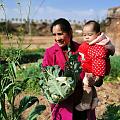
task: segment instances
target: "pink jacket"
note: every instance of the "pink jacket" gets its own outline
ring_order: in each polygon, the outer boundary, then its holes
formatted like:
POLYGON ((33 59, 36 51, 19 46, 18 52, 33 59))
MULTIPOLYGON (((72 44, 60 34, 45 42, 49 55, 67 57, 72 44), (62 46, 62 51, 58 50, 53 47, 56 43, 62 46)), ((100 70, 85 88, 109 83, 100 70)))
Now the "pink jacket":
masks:
MULTIPOLYGON (((80 100, 82 96, 82 84, 81 80, 80 80, 77 85, 76 88, 75 92, 65 100, 58 104, 51 104, 52 118, 54 120, 77 120, 77 119, 79 120, 79 118, 73 118, 74 108, 80 101, 80 100)), ((61 48, 56 44, 55 44, 51 47, 46 49, 44 56, 42 65, 43 67, 48 66, 59 65, 63 71, 64 69, 64 67, 66 60, 63 53, 61 48)), ((79 44, 75 42, 72 42, 72 51, 71 51, 74 55, 77 51, 78 53, 79 44)), ((96 120, 95 115, 93 110, 91 113, 90 109, 87 113, 87 116, 88 120, 96 120), (90 118, 92 119, 89 119, 90 118)), ((80 76, 81 76, 82 80, 84 76, 84 72, 82 72, 80 76)), ((76 116, 75 114, 74 116, 76 116)), ((80 61, 80 58, 79 59, 80 61)))

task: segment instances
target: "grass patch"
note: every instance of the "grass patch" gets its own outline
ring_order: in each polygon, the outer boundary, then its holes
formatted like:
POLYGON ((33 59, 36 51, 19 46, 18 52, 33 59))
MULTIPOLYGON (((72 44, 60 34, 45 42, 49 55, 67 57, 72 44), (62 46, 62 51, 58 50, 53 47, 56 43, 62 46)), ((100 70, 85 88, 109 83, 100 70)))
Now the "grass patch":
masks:
POLYGON ((21 57, 20 62, 21 64, 30 63, 36 62, 40 59, 44 57, 43 56, 45 51, 45 49, 41 48, 39 49, 31 50, 27 50, 23 51, 23 53, 21 57))
POLYGON ((40 87, 38 83, 39 83, 39 78, 38 80, 41 71, 40 70, 40 65, 39 67, 40 64, 38 63, 41 63, 41 59, 40 58, 39 62, 31 63, 22 65, 22 69, 19 69, 17 73, 19 81, 20 80, 24 80, 28 79, 25 86, 26 86, 26 87, 25 91, 29 91, 27 92, 31 91, 37 94, 38 93, 40 93, 40 87))
POLYGON ((111 62, 111 70, 109 75, 105 77, 105 79, 104 80, 108 82, 116 82, 120 81, 120 56, 112 56, 111 58, 110 56, 111 62))
POLYGON ((104 113, 102 117, 103 118, 97 119, 100 120, 120 120, 120 105, 112 104, 110 105, 108 105, 105 112, 104 113))

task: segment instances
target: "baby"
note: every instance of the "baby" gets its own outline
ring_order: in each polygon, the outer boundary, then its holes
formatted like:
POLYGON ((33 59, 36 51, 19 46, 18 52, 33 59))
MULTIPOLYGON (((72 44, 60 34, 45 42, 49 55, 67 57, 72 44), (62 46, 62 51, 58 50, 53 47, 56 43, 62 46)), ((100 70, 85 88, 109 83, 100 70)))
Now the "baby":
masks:
POLYGON ((96 90, 94 86, 96 86, 98 87, 102 85, 104 76, 109 74, 110 70, 110 60, 109 56, 114 54, 115 50, 115 48, 112 44, 110 40, 105 34, 100 32, 100 24, 97 22, 93 20, 86 22, 83 28, 83 36, 84 42, 80 45, 79 50, 78 50, 82 60, 81 61, 82 68, 85 72, 85 76, 83 80, 83 94, 82 98, 81 103, 76 106, 76 109, 79 111, 83 111, 89 109, 94 109, 98 104, 98 99, 96 90))

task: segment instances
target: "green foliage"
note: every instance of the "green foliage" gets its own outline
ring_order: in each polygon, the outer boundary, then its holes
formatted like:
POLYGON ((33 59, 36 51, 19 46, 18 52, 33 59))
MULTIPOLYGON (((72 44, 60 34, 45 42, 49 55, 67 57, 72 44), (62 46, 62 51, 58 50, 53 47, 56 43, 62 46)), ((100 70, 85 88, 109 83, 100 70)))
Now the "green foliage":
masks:
POLYGON ((45 68, 45 72, 41 73, 40 80, 39 85, 40 83, 40 87, 42 91, 47 98, 51 103, 57 103, 62 100, 67 98, 69 95, 73 93, 75 86, 75 80, 72 79, 72 77, 59 77, 59 72, 61 71, 59 66, 55 65, 57 66, 48 66, 45 68))
POLYGON ((45 49, 39 48, 41 49, 31 50, 24 50, 20 60, 21 65, 22 64, 26 63, 37 62, 41 57, 42 59, 45 49))
POLYGON ((120 76, 120 56, 113 56, 115 57, 111 57, 111 71, 110 75, 113 77, 115 77, 120 76))
MULTIPOLYGON (((80 62, 78 62, 78 54, 71 54, 70 50, 67 51, 69 51, 68 54, 69 59, 66 63, 65 65, 65 69, 63 72, 61 69, 58 65, 51 66, 47 66, 43 68, 43 71, 41 71, 40 80, 39 85, 40 83, 40 87, 42 91, 48 100, 49 102, 53 103, 57 103, 65 99, 73 93, 76 85, 76 83, 79 77, 81 71, 80 62)), ((40 66, 41 68, 42 70, 42 66, 40 66)))
POLYGON ((26 96, 23 98, 22 99, 20 102, 20 104, 17 109, 16 107, 15 110, 16 114, 15 112, 15 118, 13 119, 18 120, 19 120, 21 116, 22 112, 23 112, 27 109, 32 106, 37 102, 37 103, 34 108, 31 112, 28 117, 28 120, 32 120, 33 117, 35 120, 38 116, 39 115, 46 109, 45 105, 39 105, 39 101, 37 97, 31 96, 26 96), (37 111, 36 109, 37 107, 37 111), (29 119, 30 117, 31 119, 29 119))
POLYGON ((21 69, 17 72, 17 74, 19 79, 21 80, 22 79, 26 80, 26 82, 23 86, 23 88, 26 88, 26 91, 33 91, 35 93, 39 93, 40 92, 40 88, 38 82, 39 84, 39 79, 38 79, 40 76, 40 68, 38 63, 37 62, 35 63, 30 63, 29 65, 25 66, 26 65, 20 66, 23 68, 21 69))
POLYGON ((13 61, 17 61, 21 64, 26 63, 37 62, 41 57, 42 59, 45 49, 41 49, 31 50, 24 50, 20 48, 10 47, 6 49, 6 48, 1 47, 0 57, 1 63, 3 61, 4 62, 9 59, 13 61))
MULTIPOLYGON (((83 69, 81 68, 81 63, 78 61, 78 54, 75 54, 73 55, 71 54, 71 52, 68 52, 68 58, 70 59, 65 63, 65 70, 64 70, 64 75, 68 77, 73 77, 78 79, 79 78, 79 75, 81 71, 83 69)), ((69 48, 68 48, 69 49, 69 48)), ((70 50, 69 51, 70 51, 70 50)))
POLYGON ((37 102, 37 104, 31 112, 28 117, 28 120, 33 120, 33 117, 35 120, 38 116, 39 115, 43 112, 41 111, 44 111, 46 109, 45 105, 40 105, 38 104, 39 102, 38 98, 33 96, 25 96, 20 102, 20 104, 16 112, 18 113, 17 116, 19 118, 22 112, 23 112, 28 108, 32 106, 33 104, 37 102))
MULTIPOLYGON (((15 97, 23 90, 23 86, 26 82, 29 79, 25 80, 27 79, 22 80, 19 84, 19 81, 16 81, 17 77, 17 71, 16 66, 14 61, 10 61, 9 59, 5 65, 4 67, 4 64, 2 65, 0 65, 1 70, 0 73, 1 78, 0 83, 0 113, 1 119, 4 120, 4 119, 7 120, 11 119, 12 120, 19 120, 21 115, 23 111, 27 109, 29 107, 33 105, 34 103, 39 101, 37 97, 31 96, 25 96, 20 102, 20 104, 18 108, 16 108, 15 104, 14 106, 15 97), (6 110, 5 106, 5 102, 8 102, 10 106, 10 109, 8 110, 6 110), (10 112, 7 112, 8 111, 10 112)), ((35 113, 36 109, 34 109, 35 111, 33 111, 30 115, 32 114, 32 117, 36 118, 38 114, 39 114, 45 109, 45 105, 44 108, 42 104, 42 106, 39 105, 35 107, 38 109, 37 111, 39 112, 37 114, 36 111, 35 113), (39 109, 39 108, 43 107, 43 109, 39 109), (42 111, 39 111, 38 110, 41 110, 42 111)))
POLYGON ((29 115, 27 120, 36 120, 36 119, 43 111, 44 110, 46 109, 45 105, 38 105, 31 111, 30 115, 29 115))
POLYGON ((120 75, 120 56, 113 56, 109 59, 111 59, 111 71, 109 75, 105 77, 105 81, 110 81, 114 82, 115 81, 119 81, 120 75))
POLYGON ((23 53, 22 49, 17 48, 19 49, 12 47, 8 48, 7 49, 5 48, 1 48, 0 59, 0 60, 7 61, 5 62, 9 61, 13 61, 17 62, 21 57, 22 51, 23 53))
POLYGON ((30 115, 29 113, 28 120, 30 120, 29 118, 34 118, 34 120, 38 118, 37 117, 44 109, 45 111, 45 106, 43 105, 39 105, 38 103, 39 101, 37 97, 31 96, 25 96, 20 102, 20 103, 19 107, 16 107, 15 104, 15 99, 18 94, 25 88, 23 87, 24 85, 29 79, 23 79, 20 81, 18 81, 17 71, 17 67, 21 68, 19 61, 21 58, 23 52, 22 43, 23 45, 24 35, 24 31, 22 27, 23 26, 19 27, 17 37, 16 39, 17 45, 18 48, 13 47, 13 45, 11 41, 13 41, 13 36, 10 32, 11 28, 8 23, 10 22, 8 21, 7 20, 6 15, 6 11, 3 2, 5 1, 1 1, 0 6, 4 16, 5 22, 0 24, 0 30, 3 34, 4 32, 4 38, 8 40, 9 42, 9 48, 7 48, 5 49, 2 45, 1 40, 2 42, 2 37, 0 37, 0 79, 1 77, 0 82, 0 120, 20 120, 20 117, 23 111, 30 107, 34 104, 37 103, 35 106, 34 110, 33 110, 30 115), (9 104, 9 108, 6 108, 6 103, 9 104))
POLYGON ((101 119, 97 119, 100 120, 120 120, 120 105, 110 104, 112 105, 108 105, 105 112, 104 113, 101 119))

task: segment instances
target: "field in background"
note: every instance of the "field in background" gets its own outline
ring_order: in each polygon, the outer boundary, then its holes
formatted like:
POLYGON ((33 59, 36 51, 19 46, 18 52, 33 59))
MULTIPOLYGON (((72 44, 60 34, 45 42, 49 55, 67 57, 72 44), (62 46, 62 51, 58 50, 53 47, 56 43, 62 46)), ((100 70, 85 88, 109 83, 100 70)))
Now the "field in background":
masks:
MULTIPOLYGON (((23 45, 22 44, 23 48, 27 48, 25 47, 29 46, 28 49, 31 49, 44 48, 50 47, 54 42, 54 40, 52 36, 27 36, 24 38, 23 45)), ((13 46, 17 47, 17 43, 16 39, 18 38, 14 37, 15 38, 11 41, 6 40, 5 38, 3 39, 2 40, 3 46, 8 47, 9 47, 9 46, 11 42, 13 46)), ((75 36, 74 39, 76 41, 80 43, 81 43, 81 37, 77 36, 75 36)))

